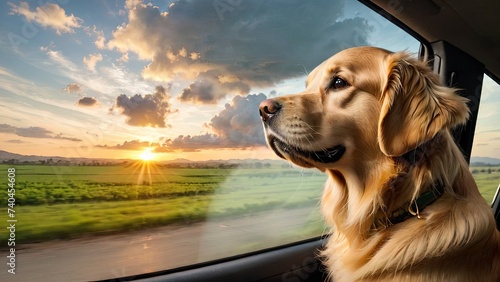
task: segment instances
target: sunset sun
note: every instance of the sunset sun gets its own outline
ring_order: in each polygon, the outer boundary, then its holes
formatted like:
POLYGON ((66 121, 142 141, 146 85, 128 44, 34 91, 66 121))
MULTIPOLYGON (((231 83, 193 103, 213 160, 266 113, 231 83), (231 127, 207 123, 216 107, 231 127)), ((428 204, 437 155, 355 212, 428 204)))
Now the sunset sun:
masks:
POLYGON ((150 161, 154 159, 154 155, 151 151, 151 148, 147 148, 139 155, 139 159, 143 161, 150 161))

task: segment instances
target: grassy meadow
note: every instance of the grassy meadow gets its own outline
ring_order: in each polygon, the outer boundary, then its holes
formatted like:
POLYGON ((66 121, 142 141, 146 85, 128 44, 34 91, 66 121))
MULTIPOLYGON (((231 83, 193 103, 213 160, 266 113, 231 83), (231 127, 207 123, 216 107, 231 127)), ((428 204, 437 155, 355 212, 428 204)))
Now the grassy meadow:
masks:
MULTIPOLYGON (((96 166, 0 165, 0 170, 4 176, 0 180, 1 185, 7 190, 7 168, 15 166, 16 172, 16 231, 16 242, 37 242, 59 238, 66 239, 98 234, 107 234, 171 224, 188 224, 208 218, 232 217, 253 214, 272 209, 290 209, 317 205, 326 176, 318 171, 279 166, 275 165, 263 168, 170 168, 139 162, 132 165, 96 166)), ((490 203, 500 181, 500 167, 470 167, 475 179, 486 200, 490 203)), ((0 193, 0 212, 3 218, 7 219, 7 193, 0 193)), ((8 233, 4 229, 0 233, 0 241, 4 241, 8 233)), ((322 230, 322 226, 318 226, 317 230, 322 230)))
POLYGON ((500 166, 489 166, 491 167, 483 166, 471 166, 470 170, 472 173, 478 187, 481 193, 488 203, 491 203, 498 187, 500 183, 500 166))
MULTIPOLYGON (((253 168, 168 168, 139 162, 132 166, 82 166, 0 165, 0 170, 6 173, 1 182, 6 188, 7 167, 16 167, 16 218, 19 222, 16 226, 16 241, 21 242, 36 242, 59 238, 73 238, 87 235, 106 234, 170 224, 187 224, 209 218, 232 217, 258 213, 270 209, 286 209, 317 205, 326 176, 316 171, 281 167, 253 168)), ((7 207, 5 203, 0 209, 3 218, 7 216, 7 207)), ((7 193, 0 193, 0 202, 7 203, 7 193)), ((2 231, 1 236, 5 239, 6 232, 2 231)))

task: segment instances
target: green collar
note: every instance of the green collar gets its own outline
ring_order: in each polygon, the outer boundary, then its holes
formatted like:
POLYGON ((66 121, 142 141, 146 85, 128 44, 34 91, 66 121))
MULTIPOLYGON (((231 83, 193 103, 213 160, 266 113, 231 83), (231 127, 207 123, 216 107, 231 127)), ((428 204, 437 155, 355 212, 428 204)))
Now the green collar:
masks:
POLYGON ((407 203, 398 209, 393 212, 389 218, 389 220, 392 225, 402 222, 407 219, 411 217, 416 216, 420 219, 420 212, 424 210, 426 207, 430 205, 439 198, 441 197, 444 192, 444 187, 440 182, 438 185, 434 185, 434 189, 422 194, 414 201, 407 203))
POLYGON ((394 225, 402 222, 409 218, 416 216, 420 219, 420 212, 433 203, 443 195, 444 191, 444 185, 440 182, 438 182, 431 191, 426 192, 422 194, 415 200, 407 203, 402 206, 394 211, 384 220, 376 220, 374 224, 376 229, 386 226, 394 225))

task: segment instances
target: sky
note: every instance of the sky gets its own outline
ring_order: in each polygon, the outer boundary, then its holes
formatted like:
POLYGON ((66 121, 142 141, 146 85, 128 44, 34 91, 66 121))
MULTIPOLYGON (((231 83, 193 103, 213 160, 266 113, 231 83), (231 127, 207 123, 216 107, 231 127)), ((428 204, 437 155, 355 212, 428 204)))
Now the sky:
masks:
MULTIPOLYGON (((244 158, 277 158, 266 146, 258 109, 258 104, 266 98, 299 92, 304 89, 305 76, 318 64, 340 50, 353 46, 372 45, 395 51, 402 50, 417 52, 420 43, 356 1, 246 0, 150 1, 76 1, 72 0, 42 1, 1 1, 0 7, 0 149, 18 154, 89 158, 137 158, 149 149, 156 160, 170 160, 178 158, 197 160, 244 158)), ((488 121, 476 128, 478 141, 472 155, 500 157, 500 118, 497 110, 500 106, 500 88, 490 80, 484 87, 481 114, 488 121)))

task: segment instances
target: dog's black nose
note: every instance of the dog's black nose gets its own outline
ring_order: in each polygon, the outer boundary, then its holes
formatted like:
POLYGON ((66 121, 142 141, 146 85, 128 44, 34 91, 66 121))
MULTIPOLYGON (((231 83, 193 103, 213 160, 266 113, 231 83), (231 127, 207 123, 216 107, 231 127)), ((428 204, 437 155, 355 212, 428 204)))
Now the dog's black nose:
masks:
POLYGON ((260 115, 261 116, 263 121, 265 122, 269 121, 271 117, 275 115, 281 108, 282 107, 279 103, 272 99, 267 99, 261 102, 259 107, 260 115))

